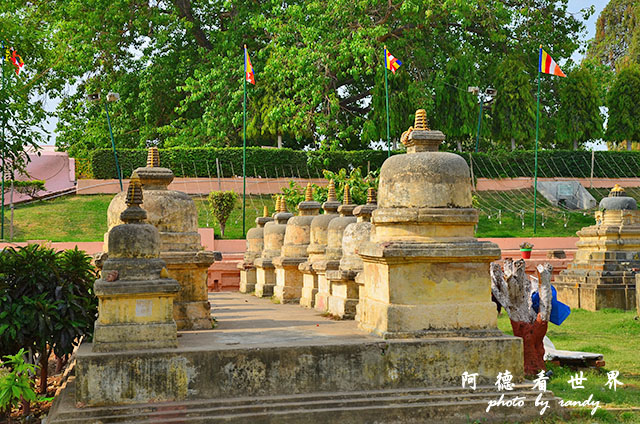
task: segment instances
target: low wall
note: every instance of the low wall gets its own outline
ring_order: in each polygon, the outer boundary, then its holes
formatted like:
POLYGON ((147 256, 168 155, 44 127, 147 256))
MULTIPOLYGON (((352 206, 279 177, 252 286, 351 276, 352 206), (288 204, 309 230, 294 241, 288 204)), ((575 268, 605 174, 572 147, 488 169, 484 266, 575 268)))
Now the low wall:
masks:
MULTIPOLYGON (((520 177, 516 178, 505 178, 499 179, 477 178, 475 189, 478 191, 503 191, 534 188, 534 179, 530 177, 520 177)), ((538 178, 538 181, 552 182, 555 181, 578 181, 584 188, 605 188, 609 189, 618 184, 623 187, 640 187, 640 178, 618 178, 614 179, 604 178, 577 178, 559 177, 557 178, 538 178)))

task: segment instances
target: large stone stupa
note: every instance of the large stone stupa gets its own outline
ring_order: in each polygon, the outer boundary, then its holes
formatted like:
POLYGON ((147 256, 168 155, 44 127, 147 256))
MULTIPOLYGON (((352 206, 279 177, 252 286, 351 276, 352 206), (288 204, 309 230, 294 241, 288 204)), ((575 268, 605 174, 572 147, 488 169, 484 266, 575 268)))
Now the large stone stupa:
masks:
MULTIPOLYGON (((142 186, 148 222, 159 230, 161 257, 165 262, 170 276, 179 282, 181 288, 174 305, 174 316, 179 329, 210 329, 212 325, 208 300, 207 280, 209 267, 216 259, 221 260, 220 252, 205 251, 201 244, 201 238, 198 232, 197 211, 194 201, 185 193, 167 188, 174 178, 173 172, 169 169, 160 167, 158 149, 153 147, 149 149, 146 167, 137 168, 134 172, 139 176, 142 186)), ((107 217, 109 230, 122 223, 120 215, 126 207, 124 193, 119 193, 112 200, 108 208, 107 217)), ((105 247, 108 254, 109 233, 105 233, 105 247)))
POLYGON ((602 199, 595 214, 596 224, 582 229, 576 233, 580 238, 576 245, 578 249, 572 262, 556 278, 554 285, 557 290, 559 300, 574 308, 580 308, 593 311, 605 308, 634 309, 636 293, 635 280, 636 271, 640 266, 640 213, 635 199, 626 195, 624 189, 616 184, 608 196, 602 199))
POLYGON ((177 347, 177 328, 173 316, 173 301, 180 287, 177 281, 168 277, 164 262, 160 257, 160 237, 157 229, 152 225, 145 222, 147 215, 145 210, 139 207, 144 202, 140 181, 134 172, 126 196, 127 208, 119 215, 124 224, 114 226, 109 233, 109 257, 104 263, 101 273, 101 278, 96 281, 94 288, 99 301, 98 318, 95 323, 95 331, 92 350, 97 352, 165 348, 177 347))
MULTIPOLYGON (((456 154, 438 151, 438 147, 445 137, 442 132, 428 130, 425 110, 418 110, 415 116, 415 127, 402 136, 408 154, 391 156, 381 167, 378 197, 378 207, 372 214, 373 229, 370 241, 360 246, 359 253, 363 260, 362 280, 364 284, 364 293, 359 310, 360 328, 386 338, 419 337, 423 335, 499 335, 495 305, 491 300, 491 287, 489 264, 501 257, 500 249, 495 243, 478 241, 473 234, 479 213, 472 206, 470 175, 469 167, 463 158, 456 154)), ((500 343, 515 344, 516 340, 503 339, 500 343)))

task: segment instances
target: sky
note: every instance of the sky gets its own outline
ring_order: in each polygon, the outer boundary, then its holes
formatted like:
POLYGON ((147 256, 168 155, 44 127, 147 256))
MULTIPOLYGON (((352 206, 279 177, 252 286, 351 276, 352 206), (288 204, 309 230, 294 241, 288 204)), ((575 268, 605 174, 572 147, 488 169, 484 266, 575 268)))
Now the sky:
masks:
MULTIPOLYGON (((595 7, 595 12, 586 23, 587 34, 585 39, 589 40, 593 38, 595 34, 595 24, 600 13, 609 1, 610 0, 568 0, 568 11, 572 13, 578 13, 581 9, 589 7, 592 5, 595 7)), ((55 145, 55 129, 57 121, 57 118, 51 118, 45 127, 45 129, 51 133, 51 140, 46 144, 55 145)), ((57 99, 50 99, 47 103, 47 109, 51 111, 55 110, 59 102, 57 99)), ((599 143, 592 146, 595 150, 606 150, 606 145, 599 143)), ((574 62, 579 62, 582 58, 582 54, 576 52, 573 56, 574 62)))

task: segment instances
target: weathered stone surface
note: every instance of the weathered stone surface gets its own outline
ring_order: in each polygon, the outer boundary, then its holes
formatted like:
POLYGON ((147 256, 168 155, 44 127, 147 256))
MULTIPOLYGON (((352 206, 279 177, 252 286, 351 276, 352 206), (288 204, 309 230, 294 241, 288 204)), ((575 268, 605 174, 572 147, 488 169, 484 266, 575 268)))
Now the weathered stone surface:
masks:
POLYGON ((276 270, 276 285, 274 289, 274 298, 281 303, 299 303, 302 293, 303 275, 298 266, 306 261, 308 256, 307 250, 310 243, 311 224, 320 209, 320 203, 312 200, 311 186, 307 186, 306 200, 298 204, 299 215, 290 219, 287 225, 280 256, 273 259, 273 264, 276 270))
MULTIPOLYGON (((178 281, 181 288, 180 293, 175 300, 174 315, 179 329, 206 329, 211 327, 209 306, 206 300, 207 281, 207 270, 220 252, 204 252, 201 243, 201 238, 197 230, 197 211, 194 201, 186 193, 166 189, 174 177, 173 171, 160 167, 156 148, 149 149, 148 167, 137 168, 135 172, 140 178, 143 190, 144 207, 147 212, 147 221, 158 229, 160 255, 166 262, 169 275, 178 281), (155 153, 155 160, 150 159, 155 153)), ((125 209, 124 193, 119 193, 111 201, 107 215, 108 226, 110 230, 122 222, 119 217, 121 211, 125 209)), ((113 255, 108 232, 105 236, 105 244, 108 254, 113 255)), ((122 239, 123 244, 131 249, 136 249, 129 240, 122 239)))
POLYGON ((269 297, 273 295, 276 281, 275 268, 272 260, 280 255, 285 236, 288 221, 294 216, 281 207, 282 210, 277 213, 274 217, 274 221, 266 223, 264 229, 264 248, 260 257, 254 260, 254 264, 256 268, 256 277, 255 296, 260 297, 269 297))
POLYGON ((417 336, 428 334, 464 334, 469 331, 490 334, 497 332, 495 307, 491 301, 490 262, 500 258, 500 250, 494 243, 476 241, 473 228, 477 222, 477 211, 471 207, 471 189, 469 167, 459 155, 434 151, 433 141, 442 139, 441 133, 424 130, 412 130, 407 143, 413 148, 405 155, 396 155, 386 160, 381 168, 378 200, 379 208, 372 213, 373 230, 370 241, 362 244, 357 250, 364 262, 360 280, 365 284, 359 310, 360 328, 387 338, 417 336))
POLYGON ((576 245, 578 249, 572 262, 557 276, 554 284, 558 293, 558 299, 573 308, 580 308, 593 311, 605 308, 615 308, 631 310, 635 307, 635 290, 636 271, 640 266, 640 216, 635 199, 626 196, 623 189, 617 186, 611 192, 610 197, 603 198, 595 215, 596 224, 582 229, 576 234, 581 238, 576 245))
POLYGON ((310 231, 310 243, 307 249, 308 256, 306 261, 299 265, 299 269, 303 274, 303 285, 300 302, 300 305, 308 308, 313 308, 315 304, 315 297, 318 291, 318 276, 316 272, 313 268, 313 264, 320 261, 325 260, 325 253, 328 242, 328 226, 331 221, 339 216, 336 212, 341 204, 335 199, 335 188, 332 180, 329 185, 329 192, 328 199, 322 206, 324 214, 316 216, 312 221, 310 231))
POLYGON ((138 206, 142 200, 142 192, 139 181, 134 173, 127 195, 128 208, 120 214, 125 223, 114 227, 110 231, 109 243, 110 257, 104 262, 100 278, 94 284, 95 293, 99 300, 98 315, 95 325, 93 349, 98 352, 177 347, 177 330, 173 315, 173 301, 180 287, 176 280, 164 276, 165 263, 159 256, 159 235, 157 229, 152 225, 143 222, 147 214, 138 206))

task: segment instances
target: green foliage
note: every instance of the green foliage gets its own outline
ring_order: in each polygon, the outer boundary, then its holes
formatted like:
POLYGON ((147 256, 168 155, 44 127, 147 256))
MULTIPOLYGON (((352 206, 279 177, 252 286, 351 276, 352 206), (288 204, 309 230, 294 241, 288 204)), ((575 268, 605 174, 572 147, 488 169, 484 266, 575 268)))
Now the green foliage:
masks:
POLYGON ((632 141, 640 141, 640 110, 637 106, 640 102, 640 65, 630 65, 618 72, 612 86, 609 91, 607 101, 607 105, 609 109, 609 118, 607 123, 606 136, 607 140, 617 142, 626 141, 630 151, 630 146, 632 141))
POLYGON ((219 191, 214 191, 209 194, 208 199, 209 207, 212 214, 215 217, 219 224, 221 229, 221 235, 224 236, 226 223, 231 213, 237 207, 238 195, 232 191, 227 191, 223 192, 219 191))
MULTIPOLYGON (((373 171, 364 177, 359 167, 348 172, 344 168, 336 172, 326 170, 323 172, 325 180, 333 180, 336 188, 336 195, 339 201, 343 201, 345 185, 349 183, 352 202, 356 204, 362 204, 366 203, 367 197, 367 188, 372 187, 377 188, 379 177, 379 170, 373 171)), ((305 191, 306 187, 301 185, 296 181, 290 181, 288 187, 283 187, 282 190, 287 206, 287 210, 292 211, 297 210, 297 205, 305 199, 305 191)), ((328 190, 326 186, 319 186, 312 183, 313 191, 313 200, 322 203, 327 200, 328 190)))
POLYGON ((602 11, 596 23, 596 35, 589 47, 587 58, 593 60, 610 68, 616 70, 630 63, 640 63, 640 19, 640 4, 634 0, 610 0, 602 11))
POLYGON ((496 139, 502 142, 503 146, 513 149, 519 146, 529 149, 533 148, 535 137, 536 102, 532 92, 531 75, 536 68, 527 69, 524 58, 520 56, 509 57, 502 63, 496 76, 496 86, 498 93, 493 110, 492 118, 493 126, 493 133, 496 139))
POLYGON ((90 257, 77 249, 60 252, 34 244, 19 248, 7 247, 0 254, 0 316, 0 353, 9 354, 23 348, 39 353, 44 378, 41 378, 41 390, 46 387, 46 362, 52 350, 61 357, 72 352, 74 346, 78 344, 82 336, 91 336, 97 312, 97 300, 93 293, 93 283, 97 276, 92 266, 90 257))
MULTIPOLYGON (((347 0, 278 2, 269 0, 260 2, 188 1, 147 2, 134 0, 49 0, 43 1, 7 0, 0 3, 0 35, 21 48, 31 74, 30 86, 36 96, 44 93, 63 99, 55 113, 59 116, 57 146, 80 158, 97 149, 109 147, 104 101, 88 105, 84 98, 87 93, 117 91, 122 99, 110 106, 117 149, 143 147, 151 140, 163 147, 240 146, 242 139, 242 44, 247 43, 256 74, 256 85, 248 87, 248 145, 274 145, 279 134, 287 147, 367 148, 369 141, 386 140, 383 52, 384 45, 404 63, 397 73, 389 75, 391 132, 395 140, 410 123, 410 116, 417 107, 425 107, 431 117, 441 96, 447 105, 452 105, 450 87, 443 85, 443 70, 459 70, 460 80, 455 85, 465 91, 460 81, 484 87, 494 85, 495 65, 516 50, 530 57, 526 68, 536 69, 538 44, 553 46, 555 60, 569 57, 579 46, 577 40, 584 27, 581 19, 590 13, 574 14, 567 9, 567 0, 436 2, 408 0, 396 4, 381 0, 354 3, 347 0)), ((463 132, 472 124, 459 122, 463 132)))
POLYGON ((17 180, 15 181, 5 181, 5 187, 9 187, 13 183, 14 190, 20 193, 27 195, 32 198, 34 198, 38 191, 41 191, 45 189, 45 180, 37 180, 21 181, 17 180))
POLYGON ((560 105, 556 119, 557 125, 556 137, 559 145, 569 149, 572 145, 575 151, 587 141, 601 138, 603 134, 603 126, 604 118, 599 109, 602 102, 598 85, 591 70, 586 67, 580 67, 568 73, 567 78, 561 78, 560 87, 558 91, 558 101, 560 105))
MULTIPOLYGON (((387 157, 387 151, 378 150, 346 151, 297 151, 290 149, 265 149, 251 146, 247 151, 247 176, 277 177, 294 176, 305 178, 317 178, 321 176, 324 169, 338 172, 341 168, 352 169, 359 167, 363 169, 378 169, 387 157)), ((220 177, 226 177, 242 175, 242 148, 178 148, 160 149, 160 158, 161 166, 169 168, 178 176, 217 177, 216 157, 220 165, 220 177)), ((114 157, 111 149, 95 150, 91 156, 91 164, 94 178, 117 178, 114 157)), ((124 149, 118 151, 119 164, 125 175, 139 167, 146 166, 147 153, 145 149, 124 149)))
POLYGON ((25 362, 24 358, 26 355, 25 349, 21 349, 14 355, 4 355, 5 360, 0 365, 9 371, 5 374, 0 376, 0 411, 5 411, 7 415, 10 415, 11 409, 23 401, 30 402, 37 400, 37 396, 34 387, 34 382, 31 376, 35 373, 36 367, 32 364, 25 362))

